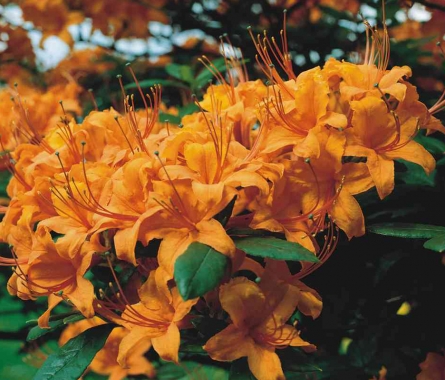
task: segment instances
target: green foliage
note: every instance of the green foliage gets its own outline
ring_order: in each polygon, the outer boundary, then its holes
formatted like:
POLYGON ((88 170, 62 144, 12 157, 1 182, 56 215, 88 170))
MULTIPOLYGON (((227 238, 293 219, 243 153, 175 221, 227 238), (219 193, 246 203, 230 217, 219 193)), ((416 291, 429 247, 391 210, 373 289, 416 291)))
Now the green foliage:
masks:
POLYGON ((276 259, 277 260, 302 261, 315 263, 319 262, 318 258, 310 251, 305 248, 300 244, 272 237, 246 237, 242 238, 235 238, 234 241, 237 248, 250 255, 259 257, 276 259))
POLYGON ((425 248, 440 252, 445 251, 445 227, 420 224, 398 223, 383 223, 369 226, 368 230, 374 233, 389 236, 405 238, 428 239, 424 244, 425 248))
POLYGON ((192 299, 203 295, 217 286, 221 281, 225 273, 228 263, 228 258, 207 245, 197 242, 193 242, 182 255, 177 258, 174 269, 174 277, 180 294, 184 300, 192 299))
POLYGON ((101 349, 112 330, 115 326, 111 324, 107 324, 94 327, 85 331, 67 342, 58 353, 50 355, 32 380, 76 380, 81 376, 93 359, 97 352, 101 349))
POLYGON ((31 379, 36 372, 36 368, 25 364, 24 359, 26 358, 27 354, 22 351, 23 346, 23 342, 16 340, 12 340, 0 339, 0 379, 11 380, 15 379, 26 380, 31 379))
POLYGON ((26 340, 28 341, 32 341, 37 339, 66 325, 84 319, 83 315, 77 314, 67 316, 59 319, 53 320, 49 322, 49 328, 45 328, 43 329, 37 326, 35 326, 29 330, 26 340))

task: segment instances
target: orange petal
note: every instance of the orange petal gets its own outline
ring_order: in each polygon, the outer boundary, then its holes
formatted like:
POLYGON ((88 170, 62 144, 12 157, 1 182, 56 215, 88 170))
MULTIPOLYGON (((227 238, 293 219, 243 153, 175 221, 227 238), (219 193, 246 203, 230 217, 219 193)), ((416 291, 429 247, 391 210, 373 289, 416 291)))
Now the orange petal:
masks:
POLYGON ((248 356, 251 351, 252 351, 255 344, 251 337, 247 335, 247 330, 238 329, 235 325, 232 324, 208 340, 203 348, 207 351, 209 355, 213 360, 224 361, 231 361, 236 360, 242 357, 248 356))
POLYGON ((255 377, 259 380, 286 380, 281 366, 281 362, 279 358, 274 349, 267 347, 268 348, 258 345, 254 345, 248 356, 248 364, 251 371, 255 377))
POLYGON ((170 361, 177 363, 179 359, 178 354, 180 343, 180 333, 178 328, 175 323, 171 323, 168 328, 165 334, 158 337, 152 339, 152 345, 155 350, 163 360, 170 361))
POLYGON ((349 238, 361 236, 365 233, 364 216, 359 204, 353 196, 349 194, 346 189, 342 189, 339 194, 334 205, 331 210, 331 215, 337 226, 344 231, 349 238))
POLYGON ((62 297, 54 295, 55 294, 50 294, 48 297, 48 308, 38 319, 38 326, 41 328, 49 328, 49 324, 48 324, 51 311, 63 300, 62 297))
POLYGON ((401 148, 391 151, 385 152, 384 156, 393 159, 403 159, 407 161, 415 163, 423 167, 426 173, 429 174, 434 170, 436 162, 433 156, 421 145, 414 141, 410 141, 410 142, 401 148))
POLYGON ((223 307, 229 314, 234 324, 239 328, 254 324, 264 318, 263 313, 265 303, 265 299, 264 295, 257 284, 243 277, 238 277, 233 279, 228 283, 220 287, 220 301, 223 307))
POLYGON ((191 231, 191 236, 193 241, 197 241, 210 246, 219 252, 226 255, 230 257, 234 255, 236 249, 233 240, 228 236, 226 231, 222 225, 214 219, 209 220, 200 222, 196 224, 197 231, 191 231))
POLYGON ((367 164, 372 178, 375 184, 378 193, 380 198, 383 199, 393 191, 394 187, 394 162, 381 156, 374 153, 375 154, 370 154, 367 158, 367 164))
POLYGON ((77 284, 72 291, 66 292, 65 294, 69 299, 86 318, 90 318, 94 316, 93 300, 95 299, 94 288, 90 281, 87 280, 80 276, 77 276, 77 284))
POLYGON ((131 330, 122 340, 119 346, 119 351, 117 361, 122 368, 128 368, 128 362, 129 356, 132 350, 141 342, 147 339, 147 337, 144 333, 144 328, 138 328, 136 327, 131 330))
POLYGON ((184 154, 188 167, 195 171, 198 175, 199 180, 204 183, 211 184, 214 182, 217 172, 217 158, 214 144, 212 142, 208 142, 204 144, 194 143, 187 144, 184 150, 184 154))

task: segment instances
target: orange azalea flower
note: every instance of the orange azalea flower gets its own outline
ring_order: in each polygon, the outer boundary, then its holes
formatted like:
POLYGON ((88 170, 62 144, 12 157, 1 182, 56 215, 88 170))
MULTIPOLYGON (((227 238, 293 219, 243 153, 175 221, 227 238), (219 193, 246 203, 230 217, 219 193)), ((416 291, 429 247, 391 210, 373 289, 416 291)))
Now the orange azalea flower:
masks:
POLYGON ((257 284, 239 276, 220 288, 220 299, 223 309, 227 311, 230 316, 232 322, 229 326, 209 340, 204 347, 212 359, 220 361, 231 361, 247 356, 249 367, 256 378, 260 380, 284 379, 280 359, 275 352, 276 348, 289 346, 312 347, 309 343, 301 339, 297 331, 293 326, 285 324, 294 311, 298 301, 298 289, 287 285, 277 285, 274 290, 269 292, 265 295, 257 284))
POLYGON ((268 292, 273 291, 277 283, 284 283, 297 288, 299 292, 297 307, 299 311, 305 315, 310 316, 314 319, 318 317, 321 313, 323 307, 321 296, 313 289, 307 286, 299 280, 305 274, 304 271, 298 273, 294 275, 291 273, 286 262, 279 260, 265 259, 265 268, 255 261, 249 258, 246 258, 238 270, 249 270, 255 273, 260 280, 259 285, 261 289, 267 297, 268 292))
POLYGON ((32 250, 34 235, 32 231, 29 228, 21 226, 11 226, 11 227, 7 235, 7 241, 12 248, 11 249, 13 257, 11 258, 0 257, 0 266, 10 266, 15 267, 13 274, 10 278, 7 285, 8 292, 12 295, 15 295, 24 300, 33 299, 33 295, 25 279, 28 271, 28 263, 32 250))
POLYGON ((200 106, 211 114, 216 115, 233 123, 233 136, 234 140, 240 143, 246 148, 250 148, 253 142, 252 135, 252 128, 258 119, 258 105, 266 95, 266 86, 259 80, 255 81, 242 81, 236 86, 229 84, 213 85, 209 87, 204 95, 203 101, 200 102, 200 106))
POLYGON ((354 112, 352 118, 352 138, 348 142, 345 152, 345 156, 367 156, 367 166, 379 194, 382 199, 393 191, 394 185, 394 159, 404 159, 422 166, 428 175, 435 167, 435 160, 422 146, 413 140, 418 128, 418 118, 412 117, 408 119, 402 124, 398 116, 392 111, 388 111, 387 104, 381 99, 373 97, 367 97, 359 101, 351 101, 351 108, 354 112))
POLYGON ((55 181, 59 181, 64 184, 63 186, 54 184, 51 188, 51 202, 58 215, 53 217, 48 218, 40 222, 39 227, 44 226, 55 232, 65 235, 58 239, 58 244, 65 253, 72 257, 76 256, 81 249, 83 244, 88 241, 92 249, 97 252, 105 252, 108 248, 101 243, 99 234, 106 228, 98 225, 103 213, 108 216, 97 203, 104 185, 108 181, 108 177, 112 171, 110 167, 100 163, 90 165, 80 164, 72 166, 69 174, 66 173, 55 175, 55 181))
POLYGON ((291 185, 288 176, 284 176, 274 183, 274 189, 265 197, 261 197, 249 207, 253 212, 249 227, 255 229, 262 229, 274 232, 284 233, 287 240, 298 243, 316 254, 316 244, 313 240, 310 231, 308 215, 301 215, 301 195, 300 188, 291 185))
POLYGON ((60 85, 51 87, 45 92, 26 87, 22 85, 13 90, 7 88, 0 91, 2 118, 0 122, 1 141, 3 150, 12 150, 22 142, 29 143, 36 145, 41 144, 46 149, 46 144, 43 140, 43 136, 55 128, 60 121, 60 117, 63 113, 60 103, 60 99, 64 99, 65 112, 80 114, 80 108, 78 98, 81 89, 74 81, 60 85))
MULTIPOLYGON (((129 304, 125 296, 121 296, 127 304, 121 316, 114 316, 103 307, 98 307, 98 313, 102 314, 130 330, 129 334, 123 338, 119 348, 118 362, 123 368, 127 366, 130 354, 136 345, 150 337, 154 349, 162 359, 178 363, 178 354, 180 342, 180 328, 188 327, 187 315, 198 299, 183 301, 176 287, 170 288, 167 284, 170 275, 161 268, 151 272, 147 280, 139 289, 140 302, 136 304, 129 304)), ((100 305, 112 308, 113 306, 104 302, 100 305)))
POLYGON ((29 260, 29 265, 26 279, 28 286, 32 293, 39 295, 48 295, 48 309, 38 320, 40 327, 48 327, 48 322, 51 310, 64 299, 69 300, 85 317, 92 317, 94 313, 93 305, 94 293, 93 285, 83 277, 90 266, 94 252, 86 241, 82 246, 82 251, 74 257, 54 243, 48 229, 44 227, 37 229, 36 236, 36 240, 33 245, 29 260))
POLYGON ((298 186, 300 190, 303 215, 311 215, 310 222, 313 226, 312 231, 316 233, 325 228, 325 217, 327 216, 351 238, 355 236, 360 236, 364 234, 364 218, 360 206, 352 195, 364 192, 372 187, 372 181, 364 165, 356 164, 342 164, 341 160, 343 155, 346 138, 344 133, 331 128, 329 132, 325 131, 317 135, 321 148, 321 153, 318 159, 291 161, 287 162, 287 174, 292 182, 298 186))
MULTIPOLYGON (((117 361, 119 346, 122 340, 130 331, 122 327, 116 327, 111 333, 106 340, 105 345, 97 353, 87 370, 103 375, 109 375, 109 380, 121 380, 130 375, 145 375, 152 379, 155 375, 155 370, 153 366, 144 356, 145 352, 151 347, 150 339, 142 340, 128 353, 127 364, 127 368, 122 368, 117 361)), ((75 337, 91 327, 97 326, 106 323, 98 317, 93 318, 80 321, 69 325, 62 333, 59 339, 59 345, 62 346, 69 340, 75 337)))
POLYGON ((286 91, 279 88, 271 90, 274 96, 270 102, 266 104, 270 118, 267 135, 260 149, 262 153, 270 153, 278 150, 286 146, 292 146, 295 154, 302 157, 318 157, 320 153, 320 147, 316 135, 322 127, 328 126, 341 129, 347 126, 346 116, 340 113, 333 112, 329 109, 330 97, 330 91, 328 83, 322 75, 319 67, 301 73, 296 79, 282 84, 286 91))
POLYGON ((221 253, 231 256, 235 253, 235 247, 232 241, 221 224, 213 218, 218 212, 225 208, 236 194, 221 183, 212 185, 207 185, 187 180, 164 181, 153 181, 153 192, 151 196, 154 208, 148 210, 138 221, 133 228, 132 238, 121 248, 124 255, 133 256, 137 238, 145 245, 154 238, 163 239, 158 252, 159 265, 173 277, 175 259, 182 254, 192 242, 197 241, 210 246, 221 253))

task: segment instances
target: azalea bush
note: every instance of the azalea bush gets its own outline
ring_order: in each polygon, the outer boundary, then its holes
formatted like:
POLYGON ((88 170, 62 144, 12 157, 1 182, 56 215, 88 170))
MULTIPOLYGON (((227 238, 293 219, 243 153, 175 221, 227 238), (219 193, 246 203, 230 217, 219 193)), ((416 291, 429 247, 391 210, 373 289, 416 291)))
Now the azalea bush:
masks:
POLYGON ((76 2, 24 0, 16 3, 22 10, 23 25, 3 25, 10 42, 3 52, 0 131, 2 184, 0 238, 3 243, 0 260, 3 289, 0 301, 0 346, 5 353, 0 371, 3 379, 262 379, 400 379, 437 380, 445 378, 443 319, 445 229, 443 218, 445 130, 441 118, 444 107, 442 43, 431 43, 440 25, 435 15, 443 11, 440 4, 427 3, 433 18, 417 28, 424 43, 403 37, 416 21, 397 22, 410 4, 364 4, 376 10, 376 22, 358 18, 361 2, 317 1, 310 6, 293 1, 221 2, 174 2, 162 1, 76 2), (148 22, 180 26, 193 25, 204 33, 172 44, 169 56, 125 56, 117 47, 121 39, 152 38, 148 22), (41 31, 41 43, 54 34, 68 43, 73 52, 53 69, 40 68, 26 28, 41 31), (70 27, 85 22, 113 40, 113 45, 78 51, 79 36, 70 27), (313 39, 300 41, 298 37, 313 30, 313 39), (331 33, 338 46, 322 42, 331 33), (229 33, 219 35, 222 19, 229 33), (236 23, 240 13, 248 19, 236 23))

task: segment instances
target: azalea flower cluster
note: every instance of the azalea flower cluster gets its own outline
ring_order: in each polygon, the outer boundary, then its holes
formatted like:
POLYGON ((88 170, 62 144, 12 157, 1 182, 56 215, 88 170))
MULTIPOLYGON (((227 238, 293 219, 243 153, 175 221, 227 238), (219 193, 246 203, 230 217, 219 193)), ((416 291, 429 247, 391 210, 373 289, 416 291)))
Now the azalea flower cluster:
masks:
POLYGON ((252 374, 258 379, 285 378, 276 349, 295 346, 311 353, 317 347, 301 338, 296 323, 288 323, 296 311, 316 319, 322 311, 321 296, 301 280, 320 266, 334 252, 341 230, 350 238, 365 234, 364 216, 354 196, 375 187, 382 200, 394 189, 394 160, 403 159, 421 165, 428 174, 435 168, 435 160, 414 138, 419 129, 445 131, 433 114, 443 108, 443 99, 430 109, 419 101, 416 88, 407 81, 411 74, 409 66, 388 68, 389 42, 386 27, 382 35, 370 28, 371 39, 362 65, 329 59, 324 65, 296 75, 291 65, 284 31, 281 48, 274 39, 252 36, 258 51, 257 62, 269 81, 249 81, 241 61, 234 55, 227 59, 227 76, 223 76, 208 59, 201 60, 220 82, 209 86, 201 101, 194 99, 200 111, 183 117, 180 125, 157 121, 162 109, 161 87, 155 85, 147 96, 138 87, 143 110, 136 110, 137 97, 123 93, 123 110, 92 111, 81 123, 72 117, 64 100, 59 121, 38 129, 34 128, 34 107, 18 92, 14 93, 16 116, 12 137, 5 137, 4 146, 15 148, 4 153, 13 176, 7 190, 11 200, 0 226, 0 239, 11 246, 13 258, 1 258, 1 263, 15 267, 7 286, 10 293, 28 301, 46 295, 49 309, 38 320, 40 327, 48 327, 51 310, 65 300, 87 319, 70 336, 108 320, 118 325, 91 368, 119 380, 128 374, 154 375, 155 369, 142 355, 151 348, 164 360, 178 363, 181 337, 196 326, 194 322, 204 315, 224 321, 227 326, 204 342, 203 348, 215 361, 232 361, 246 356, 252 374), (196 244, 204 245, 229 259, 229 265, 219 285, 195 298, 182 295, 176 271, 177 261, 196 244), (301 262, 300 270, 293 274, 286 260, 266 258, 262 264, 236 244, 251 234, 280 236, 307 249, 319 260, 301 262), (94 280, 94 268, 106 268, 113 280, 108 284, 94 280), (241 275, 248 270, 257 281, 241 275), (132 269, 127 279, 119 275, 132 269))

